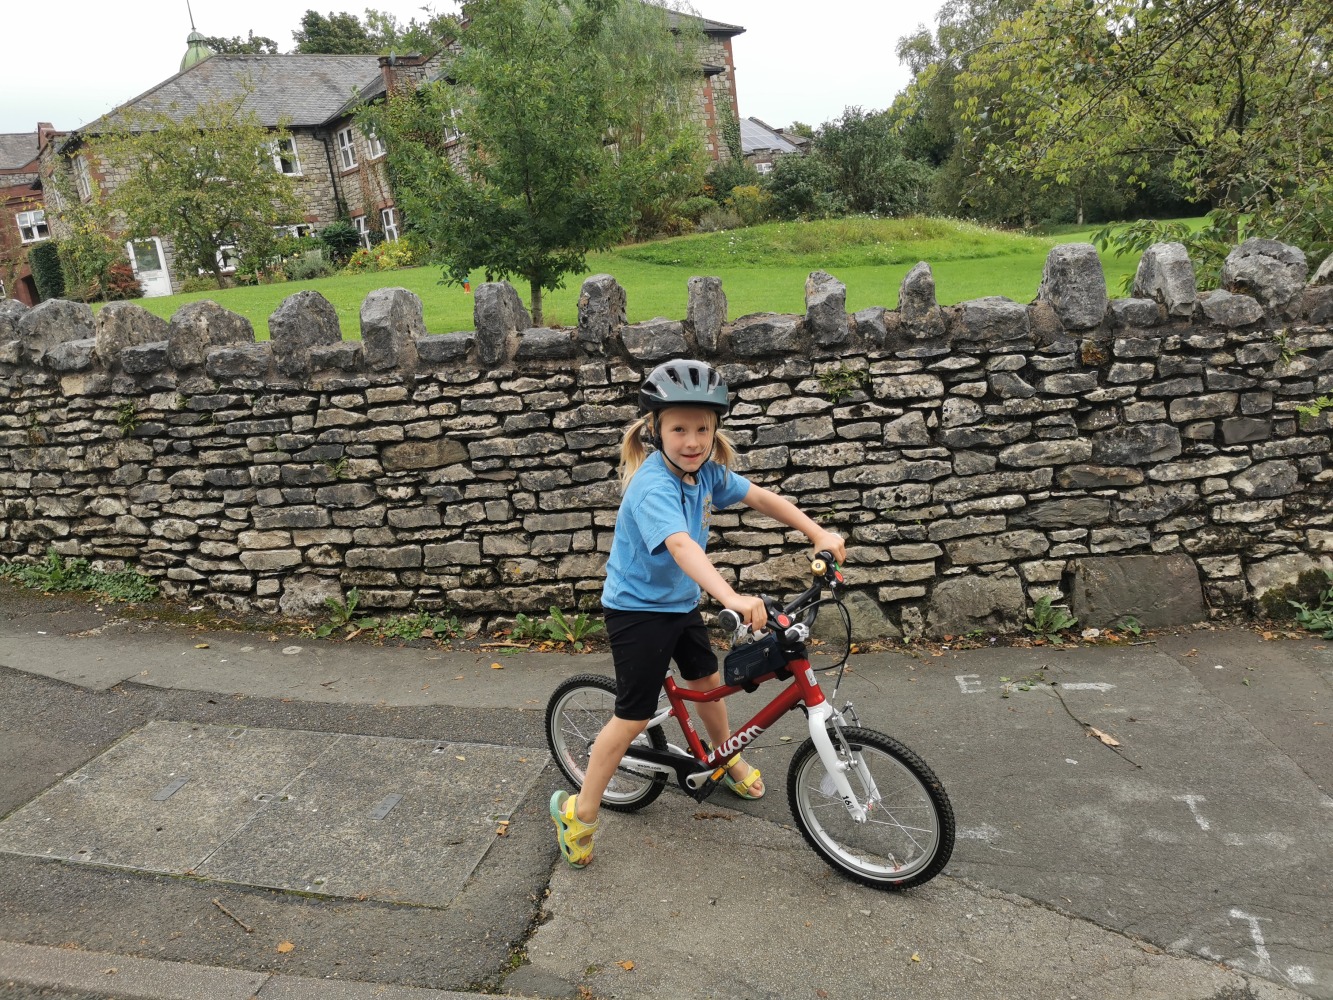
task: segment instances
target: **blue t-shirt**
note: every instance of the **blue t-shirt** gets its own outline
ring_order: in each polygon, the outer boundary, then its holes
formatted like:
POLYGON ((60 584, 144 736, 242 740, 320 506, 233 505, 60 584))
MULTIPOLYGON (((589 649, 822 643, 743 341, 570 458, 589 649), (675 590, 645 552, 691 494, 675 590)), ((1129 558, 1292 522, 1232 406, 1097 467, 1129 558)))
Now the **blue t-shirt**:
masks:
POLYGON ((659 452, 653 452, 630 480, 618 512, 602 598, 603 607, 618 610, 650 610, 668 612, 688 612, 698 604, 701 594, 699 586, 679 567, 664 543, 669 536, 683 530, 706 550, 712 512, 743 501, 751 485, 747 479, 710 460, 704 464, 693 485, 674 476, 659 452))

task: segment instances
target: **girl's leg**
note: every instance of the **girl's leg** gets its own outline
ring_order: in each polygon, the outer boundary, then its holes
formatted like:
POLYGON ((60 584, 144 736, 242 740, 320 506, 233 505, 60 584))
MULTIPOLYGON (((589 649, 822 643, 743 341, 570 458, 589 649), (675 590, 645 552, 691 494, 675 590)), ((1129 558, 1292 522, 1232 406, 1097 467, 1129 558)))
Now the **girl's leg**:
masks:
MULTIPOLYGON (((731 734, 725 700, 714 701, 695 705, 713 746, 718 746, 729 738, 731 734)), ((682 679, 681 684, 693 690, 704 691, 720 686, 722 682, 720 672, 716 672, 709 676, 695 680, 682 679)), ((738 758, 735 764, 728 771, 733 781, 741 781, 748 777, 752 769, 748 763, 738 758)), ((761 778, 755 784, 753 789, 756 795, 762 795, 765 788, 761 778)))
POLYGON ((602 796, 611 780, 620 762, 632 743, 646 728, 648 720, 626 720, 614 715, 600 732, 592 747, 583 785, 576 798, 574 811, 581 822, 591 825, 597 821, 602 796))

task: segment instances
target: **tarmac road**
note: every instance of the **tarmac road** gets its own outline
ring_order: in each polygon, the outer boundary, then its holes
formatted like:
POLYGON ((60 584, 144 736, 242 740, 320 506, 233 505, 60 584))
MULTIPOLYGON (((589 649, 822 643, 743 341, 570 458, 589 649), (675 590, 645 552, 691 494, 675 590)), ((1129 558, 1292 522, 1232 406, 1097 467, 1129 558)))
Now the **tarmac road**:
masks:
MULTIPOLYGON (((118 620, 114 609, 0 588, 0 997, 423 997, 492 992, 541 997, 997 997, 1158 998, 1333 997, 1333 719, 1333 645, 1312 639, 1267 642, 1244 628, 1187 630, 1132 647, 996 648, 915 657, 892 652, 854 656, 838 700, 853 699, 864 725, 887 732, 922 755, 950 790, 960 834, 947 874, 904 894, 879 893, 840 878, 811 852, 792 825, 785 796, 787 758, 805 734, 800 716, 786 718, 746 755, 764 770, 771 793, 753 804, 719 792, 702 805, 672 790, 640 814, 604 814, 594 865, 577 872, 558 859, 545 802, 559 782, 541 731, 546 697, 563 676, 610 670, 607 657, 380 647, 118 620)), ((751 714, 768 691, 732 698, 733 722, 751 714)))

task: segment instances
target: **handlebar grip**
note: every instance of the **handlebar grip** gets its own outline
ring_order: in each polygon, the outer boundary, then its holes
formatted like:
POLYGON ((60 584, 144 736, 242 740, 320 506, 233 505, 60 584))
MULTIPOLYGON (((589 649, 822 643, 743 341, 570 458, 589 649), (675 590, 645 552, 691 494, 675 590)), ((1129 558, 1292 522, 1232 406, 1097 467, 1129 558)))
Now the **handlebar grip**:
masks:
POLYGON ((728 630, 735 630, 739 628, 741 624, 741 619, 738 613, 730 609, 724 609, 718 613, 718 621, 719 625, 728 630))

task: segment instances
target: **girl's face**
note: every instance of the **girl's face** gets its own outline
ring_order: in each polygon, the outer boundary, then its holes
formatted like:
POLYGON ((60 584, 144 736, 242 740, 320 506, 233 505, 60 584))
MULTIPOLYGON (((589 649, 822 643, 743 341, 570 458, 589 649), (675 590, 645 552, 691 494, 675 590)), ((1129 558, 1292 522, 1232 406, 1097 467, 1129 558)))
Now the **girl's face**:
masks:
POLYGON ((704 407, 677 406, 658 411, 656 418, 665 456, 686 474, 696 474, 712 453, 714 433, 717 423, 716 412, 704 407))

